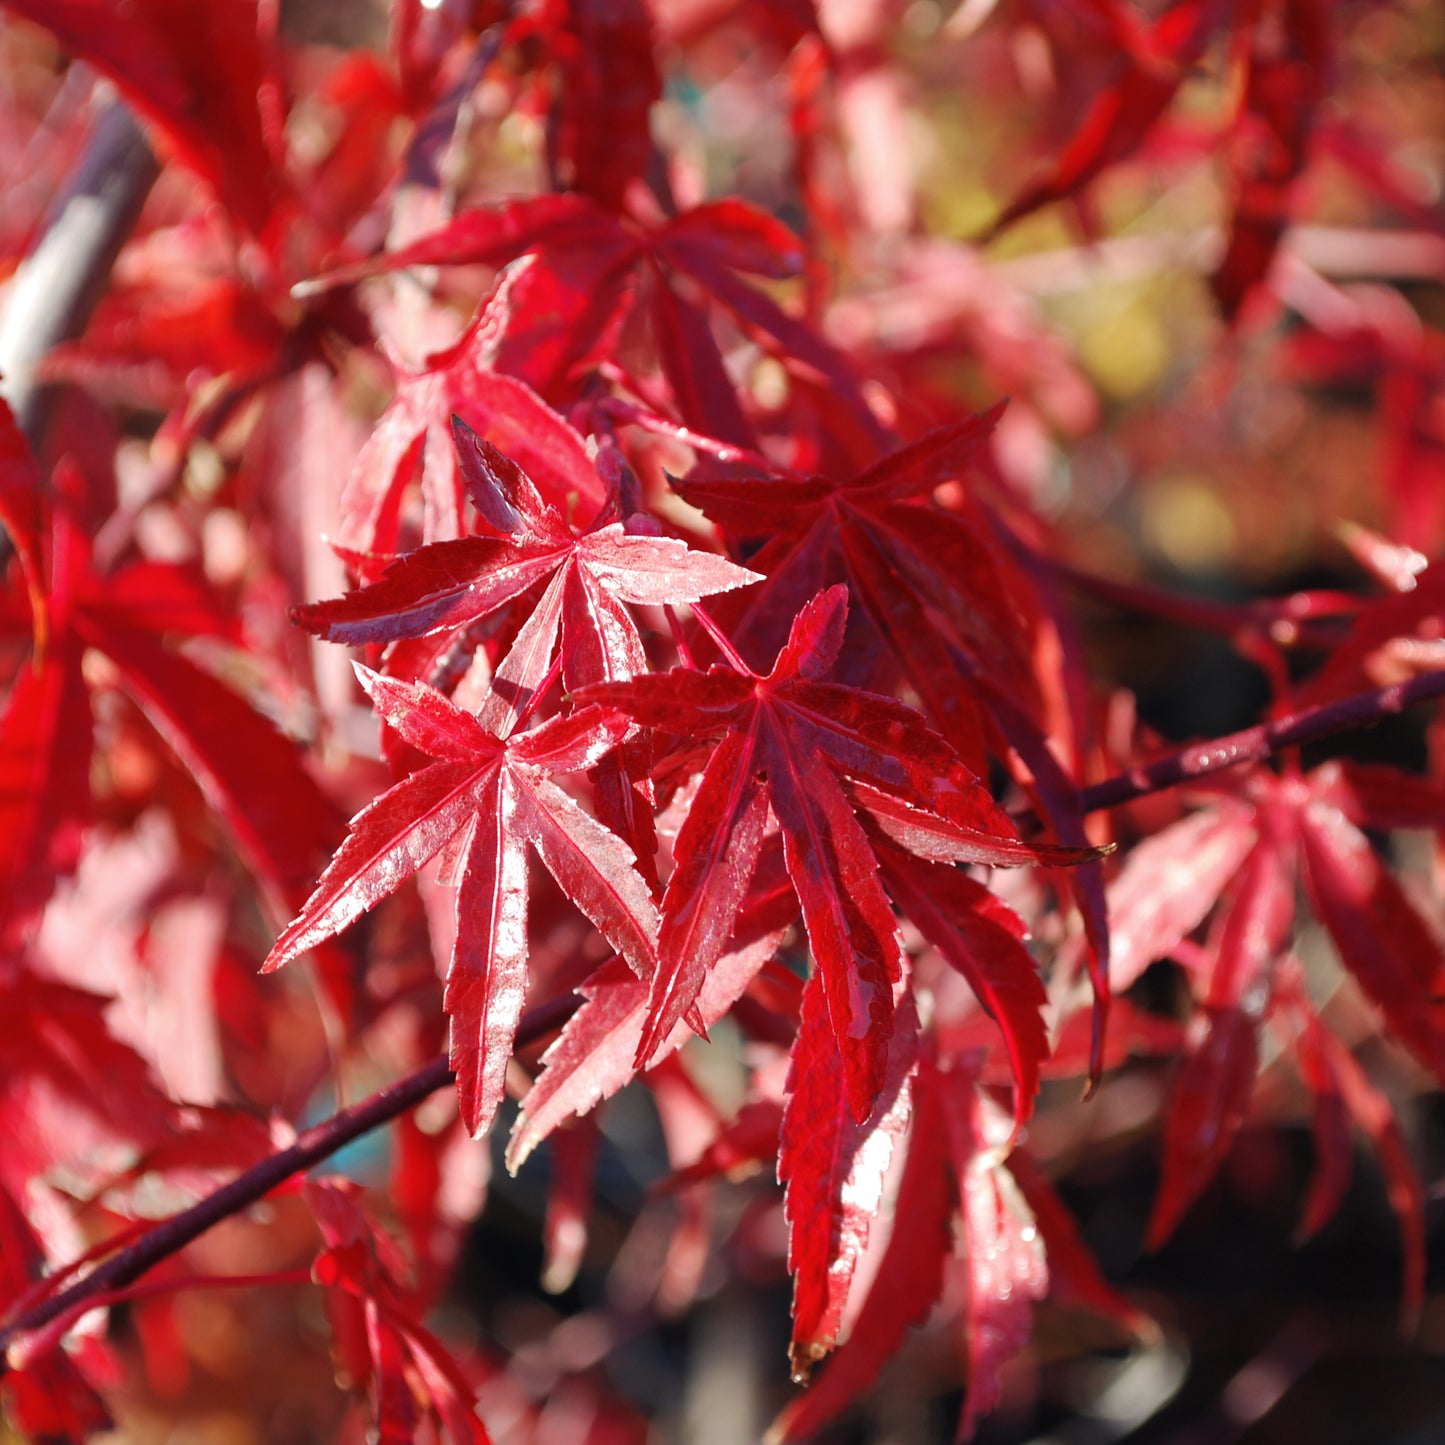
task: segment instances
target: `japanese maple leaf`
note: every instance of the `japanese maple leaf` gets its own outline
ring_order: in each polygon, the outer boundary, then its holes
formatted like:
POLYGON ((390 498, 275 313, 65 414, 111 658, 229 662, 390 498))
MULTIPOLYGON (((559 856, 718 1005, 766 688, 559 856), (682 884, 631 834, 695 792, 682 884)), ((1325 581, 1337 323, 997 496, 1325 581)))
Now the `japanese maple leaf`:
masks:
POLYGON ((579 515, 590 521, 605 503, 604 487, 588 456, 583 438, 522 379, 495 368, 497 340, 505 330, 526 268, 515 268, 502 281, 460 339, 451 346, 427 357, 416 372, 393 361, 396 392, 358 456, 342 494, 340 541, 358 551, 388 553, 396 550, 402 495, 419 467, 423 508, 422 537, 427 543, 461 535, 464 480, 453 439, 454 418, 495 442, 527 471, 545 496, 560 508, 572 501, 579 515))
MULTIPOLYGON (((844 481, 779 472, 754 477, 703 473, 673 483, 676 491, 716 522, 733 545, 765 535, 770 539, 749 560, 768 577, 763 585, 719 608, 744 656, 755 659, 777 649, 785 619, 819 586, 845 577, 883 645, 878 652, 903 671, 939 731, 975 772, 985 771, 990 748, 1004 758, 1016 752, 1026 764, 1029 785, 1065 842, 1086 844, 1074 783, 1051 752, 1039 719, 1042 708, 1032 658, 1037 621, 1025 613, 1033 587, 1005 555, 987 514, 964 496, 959 509, 944 510, 932 501, 939 484, 960 475, 974 452, 993 432, 1001 407, 924 435, 844 481)), ((1102 1054, 1103 1026, 1109 994, 1107 926, 1098 871, 1086 865, 1070 883, 1083 914, 1095 1000, 1095 1069, 1102 1054)))
POLYGON ((760 476, 698 474, 672 483, 681 496, 716 522, 730 541, 769 538, 750 560, 768 581, 719 615, 732 624, 733 639, 743 655, 753 661, 776 653, 791 617, 822 586, 845 579, 946 738, 980 766, 980 686, 1015 699, 1025 715, 1037 710, 1037 691, 1029 656, 1029 628, 1017 601, 1028 589, 1015 575, 980 512, 943 511, 931 499, 940 483, 958 476, 992 433, 1002 407, 928 433, 843 481, 776 471, 760 476))
POLYGON ((540 728, 514 736, 496 733, 426 684, 400 682, 357 668, 379 714, 409 743, 436 760, 393 786, 353 819, 350 832, 303 909, 278 939, 263 967, 274 970, 344 928, 448 846, 454 861, 457 931, 443 998, 451 1023, 450 1059, 456 1073, 463 1118, 475 1136, 487 1129, 502 1096, 505 1071, 526 991, 528 874, 527 847, 532 847, 563 890, 641 976, 651 973, 658 912, 625 844, 588 814, 553 779, 553 775, 591 767, 622 740, 630 725, 617 714, 594 707, 553 719, 540 728))
POLYGON ((674 846, 675 867, 667 886, 648 1023, 637 1052, 641 1064, 690 1008, 729 936, 758 858, 770 806, 781 827, 787 868, 798 896, 813 955, 822 974, 834 1034, 843 1058, 850 1106, 858 1123, 867 1119, 885 1079, 901 955, 896 923, 858 807, 902 847, 932 858, 1008 865, 1036 861, 1045 854, 1020 842, 1010 820, 921 715, 890 698, 822 680, 842 645, 848 591, 840 585, 819 594, 800 611, 770 673, 760 676, 717 634, 730 653, 727 664, 702 672, 680 669, 581 690, 578 698, 615 705, 646 727, 693 738, 719 737, 674 846))
MULTIPOLYGON (((1286 950, 1295 918, 1297 879, 1347 971, 1383 1015, 1392 1036, 1438 1079, 1445 1079, 1445 1018, 1438 998, 1445 957, 1430 926, 1374 850, 1363 829, 1438 826, 1445 817, 1445 799, 1429 783, 1384 767, 1365 768, 1334 762, 1301 778, 1256 771, 1215 807, 1185 818, 1135 849, 1110 891, 1124 986, 1152 959, 1177 953, 1189 963, 1200 1004, 1175 1081, 1165 1133, 1162 1178, 1149 1231, 1150 1244, 1162 1244, 1219 1168, 1251 1107, 1259 1061, 1259 1029, 1283 1007, 1296 1007, 1278 989, 1291 968, 1286 950), (1213 914, 1206 949, 1190 949, 1187 936, 1213 914)), ((1308 1080, 1331 1080, 1339 1072, 1307 1040, 1300 1062, 1308 1080)), ((1322 1204, 1311 1206, 1315 1224, 1322 1204)))
POLYGON ((631 677, 647 665, 641 635, 625 605, 682 604, 759 580, 757 575, 720 557, 691 550, 682 542, 600 519, 582 532, 569 524, 558 507, 545 500, 525 470, 460 421, 455 441, 483 534, 425 545, 393 562, 375 583, 342 598, 297 609, 297 621, 326 639, 346 643, 381 643, 438 633, 459 634, 546 584, 498 671, 481 716, 496 727, 518 716, 549 668, 560 636, 564 682, 568 688, 631 677))
POLYGON ((1017 1153, 1004 1157, 1009 1124, 992 1106, 969 1067, 946 1067, 924 1054, 912 1079, 912 1110, 896 1192, 879 1219, 879 1262, 845 1339, 821 1373, 781 1415, 767 1437, 775 1442, 807 1440, 869 1388, 911 1327, 927 1320, 951 1276, 962 1276, 962 1336, 967 1352, 967 1393, 958 1438, 969 1437, 980 1415, 998 1403, 1001 1367, 1028 1341, 1033 1305, 1050 1285, 1053 1256, 1058 1254, 1061 1292, 1135 1327, 1141 1317, 1108 1288, 1079 1242, 1077 1227, 1038 1168, 1017 1153))
POLYGON ((865 437, 880 445, 886 436, 864 401, 849 363, 811 325, 791 315, 742 275, 779 281, 800 274, 806 254, 800 239, 777 219, 734 198, 704 203, 657 224, 640 224, 575 193, 510 200, 492 208, 464 211, 439 230, 402 248, 322 276, 302 288, 307 291, 348 283, 379 272, 419 266, 483 264, 501 267, 527 254, 534 262, 514 280, 508 324, 492 352, 495 368, 523 379, 555 405, 575 395, 576 378, 614 354, 623 324, 648 301, 658 359, 683 421, 705 432, 720 426, 722 439, 749 446, 754 438, 738 407, 718 402, 717 385, 732 391, 705 309, 708 302, 721 306, 759 345, 828 381, 835 400, 865 437))

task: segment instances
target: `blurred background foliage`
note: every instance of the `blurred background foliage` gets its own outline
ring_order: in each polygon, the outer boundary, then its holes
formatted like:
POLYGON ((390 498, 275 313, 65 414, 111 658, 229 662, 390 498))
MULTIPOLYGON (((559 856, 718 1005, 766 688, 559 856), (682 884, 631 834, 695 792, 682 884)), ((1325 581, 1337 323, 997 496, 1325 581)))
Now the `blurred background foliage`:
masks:
MULTIPOLYGON (((1077 194, 988 235, 997 216, 1065 145, 1121 67, 1114 6, 1081 0, 819 0, 753 7, 724 0, 652 0, 666 90, 652 120, 679 203, 736 193, 783 217, 816 247, 817 275, 780 293, 814 311, 910 433, 1008 395, 991 485, 1029 508, 1078 571, 1219 601, 1370 583, 1340 524, 1351 521, 1435 557, 1445 533, 1445 13, 1431 0, 1342 0, 1328 9, 1336 53, 1269 277, 1226 319, 1210 289, 1232 212, 1241 70, 1237 26, 1219 29, 1159 122, 1077 194), (834 57, 833 73, 817 75, 818 35, 834 57)), ((1159 1255, 1142 1254, 1170 1061, 1160 1057, 1111 1080, 1084 1106, 1074 1080, 1053 1084, 1034 1129, 1107 1272, 1164 1324, 1161 1340, 1131 1351, 1091 1319, 1049 1310, 980 1439, 1069 1445, 1428 1441, 1445 1438, 1445 1296, 1434 1289, 1413 1342, 1396 1335, 1397 1244, 1378 1177, 1361 1169, 1343 1215, 1303 1251, 1289 1247, 1311 1161, 1302 1098, 1266 1071, 1264 1099, 1218 1183, 1159 1255)), ((766 1179, 719 1194, 712 1228, 685 1197, 654 1192, 667 1167, 662 1126, 646 1099, 628 1093, 604 1114, 595 1215, 577 1277, 555 1297, 540 1289, 547 1160, 513 1180, 483 1157, 456 1190, 490 1191, 440 1318, 465 1348, 493 1428, 526 1416, 537 1442, 684 1440, 710 1445, 756 1438, 783 1402, 787 1303, 779 1197, 766 1179)), ((309 1291, 187 1292, 168 1310, 137 1310, 119 1348, 133 1360, 121 1438, 175 1442, 362 1438, 364 1425, 330 1389, 326 1319, 309 1291)), ((1095 677, 1165 737, 1212 734, 1254 721, 1270 689, 1231 638, 1101 598, 1081 585, 1080 613, 1095 677)), ((91 91, 42 32, 9 20, 0 25, 0 250, 19 257, 75 156, 72 115, 91 91)), ((256 1107, 324 1113, 310 1069, 276 1077, 271 1059, 324 1055, 327 1018, 293 974, 275 979, 264 1005, 243 984, 245 952, 221 951, 217 987, 236 1002, 227 1065, 256 1107)), ((544 187, 545 115, 506 57, 479 79, 449 172, 456 197, 480 203, 544 187)), ((933 1334, 902 1358, 862 1413, 826 1440, 922 1442, 946 1438, 957 1406, 957 1342, 933 1334)), ((286 0, 281 12, 297 75, 324 76, 359 46, 386 56, 388 7, 359 0, 286 0)), ((281 1271, 306 1263, 310 1226, 284 1200, 228 1225, 199 1247, 228 1270, 281 1271)), ((1424 1178, 1445 1173, 1445 1117, 1362 1014, 1356 1034, 1395 1086, 1424 1178)), ((406 960, 428 951, 421 906, 402 898, 373 925, 374 987, 419 987, 406 960)), ((119 815, 150 788, 154 767, 118 710, 103 779, 119 815)), ((213 521, 198 545, 214 581, 247 575, 244 486, 225 493, 240 535, 213 521)), ((722 1030, 722 1043, 688 1056, 723 1115, 742 1097, 741 1045, 722 1030)), ((139 496, 137 527, 157 547, 190 545, 186 492, 139 496)), ((255 420, 244 416, 186 463, 190 497, 220 485, 255 420)), ((359 1095, 419 1047, 391 1014, 347 1084, 359 1095)), ((150 445, 158 409, 138 374, 128 400, 121 459, 150 445)), ((150 228, 188 209, 192 182, 167 171, 147 207, 150 228)), ((385 388, 359 358, 347 374, 358 428, 385 403, 385 388)), ((317 103, 292 112, 293 146, 323 147, 335 118, 317 103)), ((394 1139, 339 1162, 354 1178, 385 1178, 400 1149, 394 1139)), ((1361 744, 1424 756, 1425 738, 1409 723, 1361 744)), ((448 278, 458 327, 489 277, 448 278)), ((1160 968, 1143 981, 1165 1006, 1178 982, 1160 968)), ((760 394, 787 381, 757 364, 750 381, 760 394)), ((407 135, 400 124, 381 138, 399 154, 407 135)))

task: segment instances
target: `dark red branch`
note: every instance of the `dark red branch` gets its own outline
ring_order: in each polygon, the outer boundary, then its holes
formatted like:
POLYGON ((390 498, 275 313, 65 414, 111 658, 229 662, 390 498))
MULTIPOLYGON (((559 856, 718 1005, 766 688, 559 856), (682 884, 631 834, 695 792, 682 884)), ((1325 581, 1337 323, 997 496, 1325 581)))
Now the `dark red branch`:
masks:
MULTIPOLYGON (((83 1302, 125 1287, 223 1220, 241 1212, 294 1175, 316 1165, 356 1139, 391 1121, 455 1080, 446 1058, 438 1057, 407 1076, 303 1132, 293 1144, 251 1167, 194 1205, 162 1221, 64 1289, 25 1312, 0 1331, 0 1375, 10 1368, 9 1345, 22 1335, 42 1327, 83 1302)), ((526 1011, 517 1029, 516 1047, 521 1050, 556 1029, 576 1010, 580 1001, 571 994, 526 1011)))
POLYGON ((1341 732, 1371 726, 1417 703, 1445 695, 1445 669, 1421 674, 1407 681, 1302 710, 1289 716, 1190 747, 1131 769, 1082 790, 1081 799, 1084 812, 1101 811, 1244 763, 1261 761, 1288 748, 1316 742, 1341 732))

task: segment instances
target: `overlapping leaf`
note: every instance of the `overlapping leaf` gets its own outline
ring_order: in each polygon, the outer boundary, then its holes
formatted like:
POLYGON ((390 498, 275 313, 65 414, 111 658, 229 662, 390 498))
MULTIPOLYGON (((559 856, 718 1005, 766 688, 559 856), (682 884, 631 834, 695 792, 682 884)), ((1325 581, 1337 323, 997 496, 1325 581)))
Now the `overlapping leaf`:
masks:
POLYGON ((731 540, 768 539, 750 560, 768 580, 731 613, 735 643, 754 666, 775 654, 785 638, 788 621, 820 588, 845 578, 944 733, 956 747, 977 747, 978 699, 959 666, 970 669, 988 685, 1027 704, 1036 694, 1026 655, 1027 628, 1015 598, 1024 590, 978 514, 944 511, 932 504, 932 494, 942 482, 959 476, 994 429, 1001 407, 930 433, 844 481, 776 472, 763 476, 697 475, 672 483, 681 496, 707 514, 731 540))
POLYGON ((382 794, 352 821, 351 831, 301 912, 279 936, 264 966, 275 969, 348 926, 450 844, 454 852, 457 931, 443 999, 451 1021, 451 1056, 464 1118, 474 1135, 484 1132, 497 1108, 527 987, 527 850, 530 845, 566 894, 644 978, 652 973, 657 910, 627 848, 553 781, 553 775, 591 768, 627 734, 626 720, 597 708, 585 709, 516 736, 498 735, 426 684, 404 683, 358 669, 378 712, 406 741, 436 760, 382 794))
POLYGON ((1107 1285, 1079 1241, 1077 1227, 1036 1165, 1026 1158, 1001 1156, 1008 1129, 966 1067, 941 1068, 925 1055, 912 1081, 912 1115, 896 1192, 879 1227, 888 1231, 870 1286, 843 1341, 818 1378, 781 1415, 767 1438, 778 1442, 808 1440, 870 1387, 911 1327, 922 1324, 933 1311, 952 1272, 963 1276, 966 1393, 959 1438, 969 1437, 982 1414, 998 1403, 1000 1368, 1028 1341, 1034 1304, 1051 1286, 1135 1329, 1143 1318, 1107 1285))
MULTIPOLYGON (((1259 1030, 1280 1007, 1302 1007, 1288 988, 1282 1001, 1276 990, 1293 968, 1286 953, 1295 910, 1296 873, 1349 974, 1384 1015, 1392 1035, 1435 1077, 1445 1079, 1445 1019, 1438 1000, 1445 959, 1436 935, 1359 827, 1438 826, 1445 816, 1435 791, 1390 769, 1326 765, 1303 779, 1257 774, 1241 790, 1251 807, 1228 797, 1215 809, 1187 818, 1135 850, 1113 893, 1124 917, 1125 956, 1132 974, 1152 959, 1174 951, 1222 898, 1206 952, 1191 963, 1201 1004, 1174 1086, 1164 1137, 1163 1175, 1149 1231, 1151 1245, 1162 1244, 1223 1162, 1251 1106, 1259 1058, 1259 1030)), ((1340 1072, 1356 1065, 1328 1063, 1343 1046, 1321 1044, 1312 1036, 1322 1026, 1310 1015, 1300 1056, 1307 1083, 1322 1092, 1315 1121, 1323 1139, 1337 1138, 1342 1119, 1329 1123, 1340 1072)), ((1341 1196, 1323 1175, 1309 1206, 1310 1228, 1317 1228, 1341 1196)), ((1355 1103, 1373 1119, 1366 1081, 1356 1088, 1355 1103)), ((1339 1146, 1324 1145, 1328 1161, 1339 1146)))
POLYGON ((780 1441, 806 1440, 870 1386, 899 1345, 908 1329, 928 1318, 943 1288, 957 1194, 951 1171, 942 1166, 943 1116, 934 1069, 922 1068, 915 1084, 907 1150, 896 1193, 886 1248, 853 1329, 819 1377, 780 1416, 768 1438, 780 1441))
POLYGON ((548 499, 560 508, 572 497, 582 517, 593 517, 604 501, 603 487, 587 456, 583 439, 520 378, 495 369, 497 339, 517 303, 516 289, 524 283, 525 271, 508 276, 456 344, 428 357, 420 370, 413 373, 396 364, 396 393, 359 454, 343 493, 340 541, 361 552, 395 552, 403 493, 419 469, 421 480, 423 541, 451 539, 462 534, 464 481, 453 440, 453 417, 458 417, 472 430, 495 441, 527 471, 548 499))
POLYGON ((720 737, 676 841, 674 870, 664 898, 659 957, 639 1063, 688 1011, 730 933, 759 854, 768 807, 781 825, 788 871, 798 896, 812 952, 822 975, 855 1121, 866 1121, 885 1080, 893 1014, 892 993, 902 970, 897 928, 859 808, 900 845, 926 858, 1010 865, 1051 857, 1074 862, 1087 853, 1033 848, 1019 841, 1013 825, 956 755, 916 712, 888 698, 822 680, 838 655, 847 614, 847 589, 835 586, 803 607, 770 673, 759 677, 740 661, 702 673, 684 669, 584 690, 579 696, 619 707, 644 726, 689 738, 720 737))
MULTIPOLYGON (((1067 843, 1086 844, 1074 784, 1051 752, 1038 718, 1043 706, 1030 652, 1034 628, 1024 611, 1032 587, 1006 556, 985 513, 966 501, 953 511, 934 506, 932 495, 942 482, 960 476, 975 451, 992 434, 1000 408, 922 436, 844 482, 775 472, 763 476, 697 475, 673 484, 683 497, 709 515, 735 544, 765 536, 769 539, 749 560, 768 581, 721 608, 741 652, 754 663, 781 645, 784 622, 819 587, 845 577, 883 646, 879 651, 908 678, 938 730, 974 771, 985 771, 989 752, 1023 757, 1042 807, 1067 843)), ((1097 871, 1085 865, 1075 885, 1085 922, 1089 965, 1095 992, 1096 1074, 1108 997, 1108 933, 1097 871)))
MULTIPOLYGON (((805 257, 801 241, 779 220, 735 198, 705 203, 651 228, 643 228, 576 194, 508 201, 493 209, 465 211, 439 231, 370 261, 339 269, 310 283, 310 289, 348 282, 379 272, 419 266, 486 264, 501 267, 526 254, 532 262, 515 282, 509 320, 493 351, 496 369, 520 376, 557 405, 569 399, 578 376, 614 350, 618 331, 648 289, 669 293, 650 310, 662 327, 655 335, 661 365, 683 421, 706 432, 728 403, 703 391, 706 380, 728 386, 717 341, 687 291, 722 306, 742 329, 769 350, 823 379, 855 428, 877 446, 886 439, 845 359, 813 327, 793 316, 741 275, 778 279, 798 275, 805 257)), ((729 432, 737 431, 738 409, 728 407, 729 432)))
POLYGON ((559 637, 566 687, 632 677, 647 663, 640 634, 625 605, 682 604, 757 580, 755 574, 720 557, 688 549, 685 544, 634 524, 599 520, 582 532, 569 524, 556 504, 546 501, 526 472, 462 422, 456 423, 456 443, 483 534, 434 543, 399 557, 373 584, 337 600, 302 607, 295 615, 304 626, 331 641, 382 643, 440 633, 455 637, 542 587, 541 593, 494 678, 483 716, 496 727, 515 719, 549 670, 559 637))

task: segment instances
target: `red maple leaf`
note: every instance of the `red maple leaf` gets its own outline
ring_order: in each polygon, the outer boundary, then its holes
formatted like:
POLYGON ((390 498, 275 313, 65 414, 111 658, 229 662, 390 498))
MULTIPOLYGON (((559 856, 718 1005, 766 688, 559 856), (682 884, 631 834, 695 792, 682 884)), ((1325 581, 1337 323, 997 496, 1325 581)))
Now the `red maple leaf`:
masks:
POLYGON ((530 844, 566 894, 643 977, 651 973, 658 914, 629 849, 553 781, 553 775, 589 768, 622 741, 630 725, 616 713, 589 707, 518 735, 498 734, 426 684, 402 682, 357 669, 380 715, 408 742, 436 761, 398 782, 353 819, 350 832, 303 909, 278 938, 264 966, 273 970, 343 929, 447 847, 454 861, 457 931, 446 982, 445 1005, 451 1020, 451 1054, 464 1119, 475 1136, 485 1131, 502 1096, 505 1071, 526 992, 528 875, 526 850, 530 844))
POLYGON ((630 522, 599 518, 583 531, 571 525, 520 466, 458 420, 456 444, 482 535, 429 544, 397 558, 374 583, 342 598, 298 608, 297 621, 327 640, 349 643, 376 643, 441 634, 453 639, 542 587, 507 656, 498 664, 481 716, 496 727, 518 716, 549 671, 559 637, 563 680, 568 688, 633 676, 647 665, 640 632, 625 605, 683 604, 758 580, 755 573, 630 522))
POLYGON ((820 594, 800 611, 770 673, 760 677, 737 654, 705 673, 682 668, 582 690, 578 697, 619 707, 644 726, 690 740, 720 736, 675 843, 675 868, 666 888, 648 1023, 637 1053, 640 1064, 688 1011, 731 932, 761 850, 769 807, 781 826, 785 858, 824 986, 855 1120, 866 1121, 884 1084, 893 1018, 893 990, 901 975, 901 952, 892 908, 878 876, 878 862, 858 810, 894 842, 925 858, 1010 865, 1052 857, 1068 862, 1092 855, 1071 850, 1039 850, 1021 842, 1011 822, 946 743, 911 709, 887 697, 823 680, 842 646, 848 591, 840 585, 820 594))
POLYGON ((925 1053, 912 1080, 912 1104, 903 1165, 892 1200, 887 1201, 878 1221, 886 1236, 870 1286, 854 1312, 850 1331, 818 1378, 781 1415, 767 1438, 776 1441, 800 1441, 809 1438, 869 1388, 910 1327, 923 1323, 943 1294, 950 1273, 962 1274, 967 1390, 958 1438, 969 1437, 981 1415, 998 1404, 1000 1367, 1026 1344, 1031 1328, 1032 1306, 1049 1289, 1053 1252, 1058 1249, 1061 1291, 1137 1329, 1142 1317, 1108 1288, 1080 1243, 1072 1219, 1036 1166, 1020 1154, 1004 1157, 1009 1128, 966 1065, 943 1068, 925 1053))
POLYGON ((458 417, 469 429, 494 441, 521 465, 548 499, 561 508, 572 502, 581 518, 592 519, 605 502, 605 488, 588 458, 583 438, 533 391, 525 380, 496 369, 496 348, 516 301, 513 294, 524 272, 515 272, 503 282, 455 344, 427 357, 415 373, 394 362, 396 393, 359 453, 342 495, 340 541, 362 552, 390 553, 397 549, 403 492, 420 469, 423 541, 451 539, 463 532, 464 478, 453 437, 458 417))
MULTIPOLYGON (((1388 768, 1329 763, 1302 778, 1255 771, 1210 809, 1181 820, 1135 849, 1109 892, 1125 987, 1153 959, 1177 953, 1189 960, 1200 1004, 1174 1085, 1165 1133, 1162 1177, 1148 1236, 1155 1247, 1169 1236, 1224 1160, 1251 1106, 1259 1060, 1259 1029, 1283 1009, 1302 1019, 1298 1056, 1307 1084, 1326 1093, 1318 1106, 1322 1171, 1307 1209, 1310 1228, 1317 1228, 1340 1193, 1328 1180, 1338 1172, 1338 1127, 1328 1125, 1329 1096, 1340 1094, 1339 1077, 1357 1067, 1339 1044, 1318 1041, 1319 1025, 1290 985, 1293 967, 1286 950, 1295 916, 1296 876, 1348 973, 1383 1015, 1392 1035, 1437 1079, 1445 1079, 1445 1018, 1439 1001, 1445 956, 1434 933, 1361 829, 1441 825, 1445 804, 1437 788, 1388 768), (1214 918, 1207 950, 1192 950, 1187 937, 1212 914, 1214 918)), ((1386 1158, 1397 1200, 1409 1203, 1392 1140, 1381 1137, 1369 1084, 1350 1075, 1352 1105, 1386 1158)), ((1418 1251, 1408 1250, 1406 1300, 1419 1297, 1418 1251)), ((1420 1226, 1406 1219, 1407 1239, 1420 1226)))
POLYGON ((522 378, 554 404, 572 398, 578 377, 615 353, 622 326, 647 296, 657 355, 682 420, 704 432, 721 425, 723 439, 751 446, 753 435, 736 402, 719 399, 733 393, 704 307, 715 302, 758 344, 829 383, 833 398, 862 436, 879 445, 886 435, 866 405, 848 362, 811 326, 790 314, 740 274, 776 280, 799 275, 805 255, 801 240, 776 218, 735 198, 705 203, 656 224, 624 219, 579 194, 508 200, 493 208, 464 211, 440 230, 392 252, 330 272, 301 288, 306 291, 346 284, 380 272, 423 266, 485 264, 500 267, 528 255, 531 263, 510 280, 506 328, 496 339, 492 359, 496 369, 522 378))

